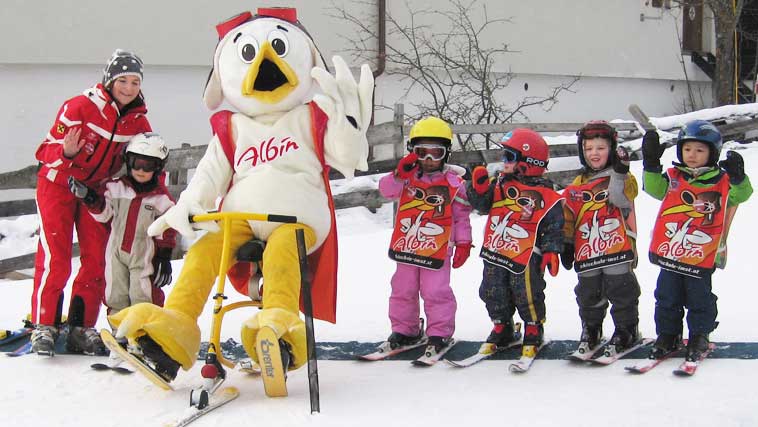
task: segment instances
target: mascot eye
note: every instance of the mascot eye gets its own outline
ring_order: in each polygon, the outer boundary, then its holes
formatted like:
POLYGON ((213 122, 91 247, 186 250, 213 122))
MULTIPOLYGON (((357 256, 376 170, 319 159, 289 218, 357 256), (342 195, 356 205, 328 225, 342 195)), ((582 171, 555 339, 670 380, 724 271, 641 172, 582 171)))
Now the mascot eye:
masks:
POLYGON ((519 191, 514 187, 508 187, 506 190, 506 194, 508 198, 512 199, 516 199, 518 197, 519 193, 519 191))
POLYGON ((680 197, 683 202, 687 205, 688 205, 692 206, 696 199, 695 195, 691 192, 687 190, 686 190, 684 191, 683 191, 680 197))
POLYGON ((248 35, 244 35, 237 40, 237 50, 239 58, 245 63, 249 64, 253 61, 255 57, 259 50, 259 45, 256 39, 248 35))
POLYGON ((289 50, 289 43, 287 38, 284 33, 278 30, 275 30, 268 34, 268 40, 271 44, 272 47, 279 57, 283 57, 286 56, 289 50))
POLYGON ((438 195, 429 195, 425 200, 428 204, 434 206, 438 206, 443 204, 445 200, 442 196, 438 195))

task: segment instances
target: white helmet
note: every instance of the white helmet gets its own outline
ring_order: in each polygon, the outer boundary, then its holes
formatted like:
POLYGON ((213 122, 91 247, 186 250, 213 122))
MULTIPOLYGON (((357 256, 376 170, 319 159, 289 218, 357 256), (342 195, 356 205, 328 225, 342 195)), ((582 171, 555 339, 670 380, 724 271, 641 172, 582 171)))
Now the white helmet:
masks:
POLYGON ((128 169, 140 169, 147 171, 159 172, 163 170, 169 151, 160 135, 156 133, 146 133, 135 135, 128 144, 123 155, 124 162, 128 169))
POLYGON ((136 135, 130 140, 124 153, 132 153, 144 156, 157 158, 164 161, 168 158, 169 152, 164 141, 160 135, 156 133, 145 133, 136 135))

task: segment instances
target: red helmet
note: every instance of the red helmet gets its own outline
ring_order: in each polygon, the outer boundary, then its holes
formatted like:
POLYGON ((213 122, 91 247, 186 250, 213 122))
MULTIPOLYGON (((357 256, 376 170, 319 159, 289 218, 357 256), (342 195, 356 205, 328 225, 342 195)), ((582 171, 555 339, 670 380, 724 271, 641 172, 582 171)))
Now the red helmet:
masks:
POLYGON ((517 128, 503 136, 500 143, 504 150, 503 158, 504 162, 517 162, 516 169, 517 173, 526 176, 539 176, 543 174, 548 164, 549 154, 549 149, 547 144, 543 138, 536 132, 530 129, 522 128, 517 128))

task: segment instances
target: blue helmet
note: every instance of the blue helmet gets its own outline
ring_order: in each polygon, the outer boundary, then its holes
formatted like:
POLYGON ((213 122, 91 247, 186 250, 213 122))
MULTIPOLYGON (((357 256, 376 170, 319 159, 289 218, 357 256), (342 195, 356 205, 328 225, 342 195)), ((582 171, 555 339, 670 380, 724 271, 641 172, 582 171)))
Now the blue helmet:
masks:
POLYGON ((705 120, 694 120, 685 124, 680 130, 677 139, 677 157, 679 162, 683 162, 682 157, 682 146, 685 141, 697 141, 708 145, 710 149, 710 153, 708 165, 716 166, 722 146, 722 137, 720 132, 716 126, 705 120))

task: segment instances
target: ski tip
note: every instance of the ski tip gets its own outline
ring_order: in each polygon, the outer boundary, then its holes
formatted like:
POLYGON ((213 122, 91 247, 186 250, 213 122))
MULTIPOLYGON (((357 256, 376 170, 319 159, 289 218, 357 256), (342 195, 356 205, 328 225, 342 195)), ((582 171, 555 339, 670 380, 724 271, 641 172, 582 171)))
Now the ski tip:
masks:
POLYGON ((223 388, 220 392, 220 394, 227 397, 232 396, 236 396, 240 394, 240 392, 238 388, 233 386, 223 388))
POLYGON ((527 372, 528 370, 516 365, 511 365, 509 366, 509 370, 511 373, 518 374, 522 374, 527 372))

